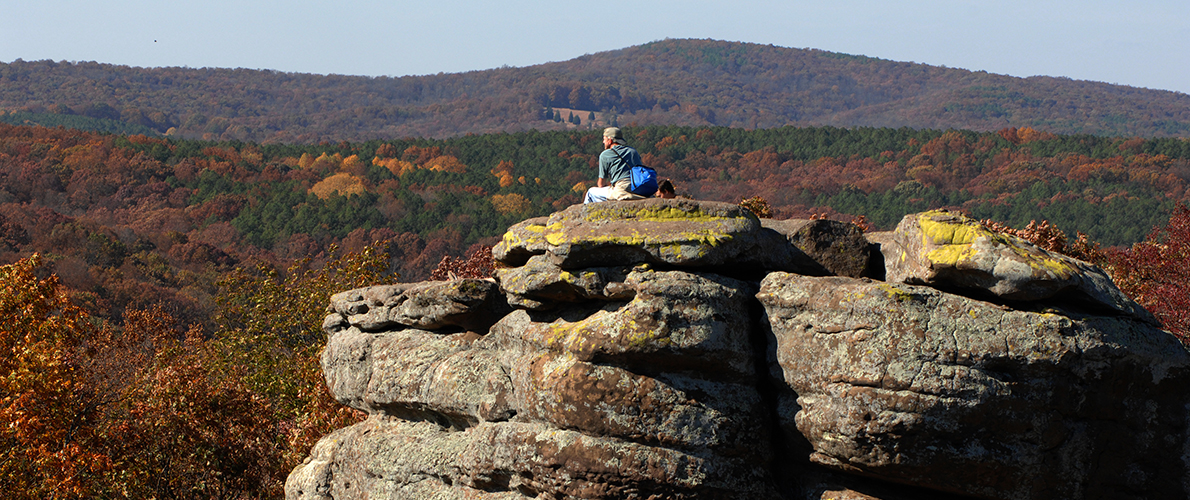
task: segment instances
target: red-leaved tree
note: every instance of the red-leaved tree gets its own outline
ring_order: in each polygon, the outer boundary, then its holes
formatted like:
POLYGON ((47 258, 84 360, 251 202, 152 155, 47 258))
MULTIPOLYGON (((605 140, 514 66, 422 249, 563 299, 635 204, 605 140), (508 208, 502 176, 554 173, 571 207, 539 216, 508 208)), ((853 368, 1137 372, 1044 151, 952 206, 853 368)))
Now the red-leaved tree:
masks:
POLYGON ((1175 334, 1185 343, 1190 344, 1190 208, 1180 203, 1172 213, 1169 223, 1164 227, 1155 229, 1145 240, 1123 251, 1115 251, 1108 254, 1108 269, 1119 288, 1159 318, 1167 329, 1175 334))
POLYGON ((455 259, 446 254, 432 272, 430 278, 432 280, 450 280, 467 278, 484 279, 494 276, 495 265, 492 255, 492 245, 475 245, 467 259, 455 259))

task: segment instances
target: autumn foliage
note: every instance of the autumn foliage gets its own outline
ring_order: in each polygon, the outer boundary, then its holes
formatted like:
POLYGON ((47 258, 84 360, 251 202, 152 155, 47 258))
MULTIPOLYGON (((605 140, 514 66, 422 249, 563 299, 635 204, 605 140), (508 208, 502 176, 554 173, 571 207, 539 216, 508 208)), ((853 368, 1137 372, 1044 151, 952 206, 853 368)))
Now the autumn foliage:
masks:
POLYGON ((748 210, 759 218, 772 218, 773 214, 772 210, 767 200, 759 196, 756 196, 742 199, 738 204, 739 206, 748 210))
POLYGON ((1045 220, 1039 223, 1033 219, 1024 229, 1015 229, 1005 224, 990 220, 983 220, 982 224, 991 230, 1015 236, 1030 242, 1045 250, 1071 256, 1081 260, 1097 264, 1105 264, 1107 257, 1107 253, 1084 233, 1077 232, 1075 241, 1069 241, 1065 233, 1056 226, 1045 220))
POLYGON ((430 276, 430 280, 449 280, 466 278, 481 279, 494 277, 495 264, 492 254, 492 246, 486 245, 477 245, 469 254, 466 259, 456 259, 449 256, 444 256, 430 276))
POLYGON ((74 304, 55 276, 38 278, 44 260, 39 254, 0 268, 0 395, 0 484, 8 498, 278 498, 284 479, 323 434, 360 420, 360 414, 334 402, 322 381, 317 358, 323 344, 320 315, 332 292, 384 281, 385 256, 370 248, 336 257, 319 267, 302 260, 282 272, 265 267, 236 271, 221 283, 218 330, 206 333, 197 325, 184 328, 162 307, 126 310, 121 326, 91 316, 74 304))
POLYGON ((1180 203, 1166 226, 1155 229, 1146 240, 1121 251, 1108 252, 1108 268, 1119 287, 1161 320, 1166 328, 1175 334, 1185 343, 1190 345, 1190 208, 1180 203))
POLYGON ((93 425, 103 417, 108 396, 89 384, 82 370, 88 341, 99 329, 81 309, 71 304, 56 277, 40 278, 34 273, 42 259, 39 255, 0 268, 0 392, 0 475, 0 486, 7 494, 25 498, 47 498, 58 495, 76 498, 102 494, 106 477, 114 467, 113 458, 106 452, 103 431, 93 425))
MULTIPOLYGON (((0 125, 0 379, 0 489, 29 497, 276 497, 282 478, 322 434, 360 417, 328 397, 318 370, 317 352, 323 343, 320 318, 329 294, 402 276, 406 281, 492 276, 491 246, 511 224, 575 204, 597 170, 598 131, 498 134, 443 140, 415 139, 307 146, 209 142, 0 125)), ((1058 136, 1024 128, 993 133, 899 129, 624 127, 631 144, 695 200, 743 201, 757 216, 850 219, 866 229, 889 229, 907 213, 942 207, 959 209, 1047 248, 1097 263, 1172 330, 1186 338, 1188 218, 1184 206, 1190 181, 1190 143, 1180 140, 1058 136)))

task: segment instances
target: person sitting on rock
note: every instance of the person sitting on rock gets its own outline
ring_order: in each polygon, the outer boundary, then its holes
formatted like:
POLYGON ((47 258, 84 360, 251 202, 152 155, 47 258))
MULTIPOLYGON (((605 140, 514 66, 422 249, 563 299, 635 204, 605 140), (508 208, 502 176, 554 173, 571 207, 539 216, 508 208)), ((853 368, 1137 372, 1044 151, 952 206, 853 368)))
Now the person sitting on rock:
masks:
POLYGON ((612 200, 637 200, 645 198, 628 191, 631 183, 631 166, 641 164, 639 153, 634 148, 627 146, 621 131, 618 127, 607 127, 603 133, 603 142, 604 150, 599 157, 599 168, 597 186, 588 189, 584 199, 584 203, 591 203, 612 200))

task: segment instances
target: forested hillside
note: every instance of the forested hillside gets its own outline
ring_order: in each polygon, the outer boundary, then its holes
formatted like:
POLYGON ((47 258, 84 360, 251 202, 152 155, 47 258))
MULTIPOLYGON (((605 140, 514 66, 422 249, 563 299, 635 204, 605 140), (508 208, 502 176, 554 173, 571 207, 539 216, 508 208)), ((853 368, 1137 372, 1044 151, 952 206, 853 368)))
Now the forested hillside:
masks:
MULTIPOLYGON (((409 280, 424 279, 444 255, 461 257, 474 245, 493 243, 510 224, 576 204, 596 176, 599 131, 566 131, 473 135, 444 140, 418 139, 313 145, 268 145, 99 134, 68 129, 0 125, 0 263, 38 252, 49 255, 53 270, 94 310, 117 316, 124 306, 169 301, 201 320, 220 277, 234 267, 262 262, 283 265, 303 257, 328 255, 332 246, 354 251, 379 240, 391 255, 390 268, 409 280)), ((846 220, 862 215, 876 228, 890 228, 905 214, 944 206, 1023 228, 1031 219, 1051 221, 1073 238, 1078 231, 1105 245, 1130 245, 1167 220, 1176 201, 1185 201, 1190 171, 1190 142, 1180 139, 1117 139, 1086 135, 1061 137, 1027 128, 988 133, 902 129, 780 128, 756 130, 656 126, 625 129, 630 142, 641 150, 644 160, 676 183, 679 194, 701 199, 735 202, 758 195, 768 200, 777 218, 825 216, 846 220)))
POLYGON ((0 121, 18 124, 62 125, 122 133, 149 133, 124 127, 139 127, 184 138, 279 143, 308 143, 427 137, 442 138, 477 133, 587 129, 608 124, 719 126, 754 129, 786 126, 895 127, 989 131, 1022 126, 1053 133, 1154 137, 1190 136, 1190 95, 1050 77, 1021 78, 812 50, 705 40, 665 40, 625 49, 581 56, 573 60, 527 67, 397 78, 299 74, 240 69, 136 68, 88 62, 16 61, 0 66, 0 121), (565 118, 552 109, 567 109, 565 118))
MULTIPOLYGON (((203 141, 0 124, 0 352, 0 382, 8 392, 0 407, 0 476, 13 498, 207 498, 278 498, 284 477, 307 456, 317 437, 362 418, 328 396, 319 368, 324 308, 330 293, 382 282, 422 280, 447 256, 463 256, 494 242, 510 224, 575 204, 595 176, 600 132, 574 130, 307 145, 203 141)), ((877 229, 892 227, 905 213, 944 207, 1011 224, 1020 235, 1056 251, 1071 252, 1103 264, 1126 292, 1152 311, 1185 342, 1190 336, 1186 285, 1190 270, 1190 211, 1184 207, 1190 175, 1190 141, 1050 134, 1026 127, 984 132, 876 128, 788 127, 754 130, 719 127, 626 127, 627 140, 687 197, 733 202, 767 199, 778 218, 824 216, 850 221, 864 215, 877 229), (1075 231, 1107 244, 1129 244, 1144 238, 1155 225, 1164 228, 1130 249, 1103 251, 1075 231), (1025 226, 1032 219, 1047 219, 1067 234, 1047 224, 1025 226)))

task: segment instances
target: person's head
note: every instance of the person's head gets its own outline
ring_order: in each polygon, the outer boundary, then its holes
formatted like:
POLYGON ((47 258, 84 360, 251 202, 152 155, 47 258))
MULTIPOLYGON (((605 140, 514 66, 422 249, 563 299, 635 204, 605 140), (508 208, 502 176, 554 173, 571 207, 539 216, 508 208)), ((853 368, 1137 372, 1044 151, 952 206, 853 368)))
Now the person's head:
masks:
POLYGON ((604 129, 603 136, 604 148, 610 148, 612 144, 617 144, 624 145, 626 142, 619 127, 608 127, 604 129))
POLYGON ((674 187, 670 180, 666 179, 659 182, 658 187, 657 196, 664 198, 674 198, 676 195, 674 187))

